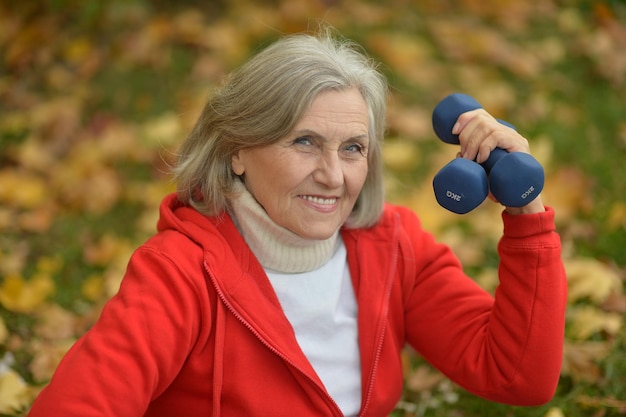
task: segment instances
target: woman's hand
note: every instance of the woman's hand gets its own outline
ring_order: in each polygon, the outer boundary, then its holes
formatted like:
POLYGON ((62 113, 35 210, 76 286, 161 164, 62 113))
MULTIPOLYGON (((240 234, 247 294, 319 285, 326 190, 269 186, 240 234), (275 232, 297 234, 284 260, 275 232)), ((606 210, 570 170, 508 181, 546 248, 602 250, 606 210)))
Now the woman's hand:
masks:
MULTIPOLYGON (((458 134, 461 148, 459 155, 460 157, 482 163, 487 160, 491 151, 497 147, 510 152, 522 152, 530 154, 529 141, 515 130, 499 122, 485 110, 481 108, 461 114, 452 130, 452 134, 458 134)), ((542 212, 545 210, 540 195, 524 207, 506 207, 506 211, 511 214, 526 214, 542 212)), ((490 199, 496 201, 490 192, 490 199)))

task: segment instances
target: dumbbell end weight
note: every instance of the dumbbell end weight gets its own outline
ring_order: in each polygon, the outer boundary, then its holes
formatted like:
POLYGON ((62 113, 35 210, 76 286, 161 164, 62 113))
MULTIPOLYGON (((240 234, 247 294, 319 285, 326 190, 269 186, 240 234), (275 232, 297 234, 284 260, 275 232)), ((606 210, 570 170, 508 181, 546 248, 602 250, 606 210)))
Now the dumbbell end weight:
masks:
POLYGON ((433 128, 437 136, 443 141, 450 144, 460 144, 458 135, 452 134, 452 130, 456 121, 461 114, 465 112, 477 109, 482 107, 479 102, 470 96, 462 93, 454 93, 447 96, 438 103, 433 112, 432 119, 433 128))
POLYGON ((498 200, 502 204, 509 207, 521 207, 527 205, 537 197, 543 189, 545 177, 543 168, 536 159, 529 154, 518 152, 509 154, 498 163, 493 166, 489 174, 489 186, 492 193, 498 200), (525 175, 519 175, 522 171, 525 175))
POLYGON ((477 207, 484 201, 488 194, 489 188, 486 173, 482 167, 474 162, 463 158, 456 158, 450 162, 437 173, 433 179, 433 188, 437 202, 443 207, 448 210, 458 214, 465 214, 477 207))

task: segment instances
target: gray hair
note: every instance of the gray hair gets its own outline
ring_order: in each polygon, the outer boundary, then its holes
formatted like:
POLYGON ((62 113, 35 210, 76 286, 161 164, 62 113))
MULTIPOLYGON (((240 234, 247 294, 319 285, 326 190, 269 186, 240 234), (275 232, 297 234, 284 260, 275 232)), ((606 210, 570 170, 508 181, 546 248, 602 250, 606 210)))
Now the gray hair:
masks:
POLYGON ((284 36, 256 55, 228 77, 224 85, 209 98, 191 132, 180 148, 177 163, 173 170, 179 199, 207 215, 217 215, 224 211, 234 192, 233 182, 238 180, 231 168, 232 156, 243 149, 275 143, 289 134, 317 95, 324 91, 357 88, 367 104, 369 112, 369 127, 368 174, 355 206, 346 223, 349 228, 368 227, 376 223, 382 213, 384 202, 381 144, 384 136, 387 92, 387 83, 374 62, 353 42, 333 37, 329 28, 316 35, 300 34, 284 36))

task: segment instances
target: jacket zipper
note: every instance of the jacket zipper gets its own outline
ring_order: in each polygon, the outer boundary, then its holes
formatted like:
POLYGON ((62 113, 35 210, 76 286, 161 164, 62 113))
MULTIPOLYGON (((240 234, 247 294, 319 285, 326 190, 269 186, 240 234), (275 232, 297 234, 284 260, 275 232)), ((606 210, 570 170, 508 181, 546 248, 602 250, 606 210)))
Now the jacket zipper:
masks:
MULTIPOLYGON (((361 413, 359 413, 359 417, 366 417, 371 400, 374 381, 375 381, 380 360, 382 349, 384 336, 387 326, 383 324, 387 320, 388 307, 385 316, 380 318, 380 322, 382 326, 381 333, 377 338, 378 342, 377 348, 375 353, 372 373, 368 383, 366 398, 361 413)), ((393 254, 391 268, 389 272, 389 277, 385 294, 386 300, 389 300, 392 286, 393 284, 393 273, 396 269, 398 260, 398 250, 396 249, 393 254)), ((397 223, 396 224, 393 243, 397 242, 398 229, 399 227, 397 223)))
POLYGON ((243 318, 227 300, 221 289, 215 280, 215 278, 204 261, 204 266, 205 270, 210 277, 220 299, 230 312, 267 348, 281 359, 299 372, 304 376, 328 399, 335 409, 337 415, 343 417, 343 413, 332 397, 323 389, 305 372, 290 359, 285 355, 275 348, 261 336, 255 328, 243 318))

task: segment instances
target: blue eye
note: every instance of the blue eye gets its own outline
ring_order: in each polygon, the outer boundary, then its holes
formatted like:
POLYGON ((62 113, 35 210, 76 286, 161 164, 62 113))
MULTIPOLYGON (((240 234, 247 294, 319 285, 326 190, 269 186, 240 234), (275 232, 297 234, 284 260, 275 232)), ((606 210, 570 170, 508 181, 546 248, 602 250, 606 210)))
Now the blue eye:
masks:
POLYGON ((310 137, 303 136, 305 137, 299 137, 295 139, 294 138, 293 144, 304 145, 311 145, 312 143, 312 141, 310 137))
POLYGON ((363 156, 367 155, 367 149, 364 145, 357 143, 350 143, 352 144, 348 144, 344 147, 344 151, 350 154, 354 154, 355 155, 359 154, 363 156))

